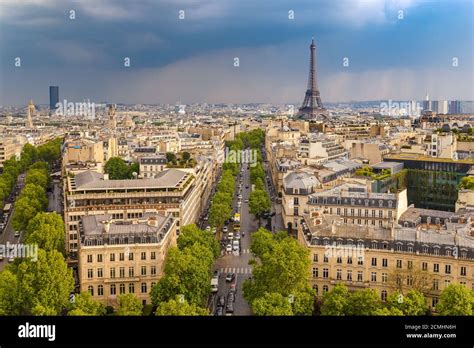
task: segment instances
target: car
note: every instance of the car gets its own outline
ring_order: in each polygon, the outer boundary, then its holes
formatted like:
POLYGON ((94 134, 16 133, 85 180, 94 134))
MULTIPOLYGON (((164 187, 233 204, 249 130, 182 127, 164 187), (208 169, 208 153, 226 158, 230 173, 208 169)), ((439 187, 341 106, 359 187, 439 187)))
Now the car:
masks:
POLYGON ((232 245, 231 244, 227 244, 226 248, 226 252, 231 252, 232 250, 232 245))
POLYGON ((250 186, 246 185, 245 188, 248 189, 249 187, 250 186))
POLYGON ((236 239, 240 239, 241 237, 239 233, 236 233, 234 237, 236 239))
POLYGON ((217 316, 224 316, 224 308, 223 306, 220 306, 216 307, 216 309, 214 315, 217 316))
POLYGON ((19 237, 20 235, 20 231, 15 231, 14 236, 15 237, 19 237))
POLYGON ((233 251, 239 251, 240 249, 240 242, 238 240, 234 240, 232 243, 232 247, 233 251))
POLYGON ((247 199, 245 199, 244 202, 247 203, 250 201, 247 199))
POLYGON ((231 240, 235 237, 234 236, 233 232, 229 232, 227 237, 230 241, 231 240))
POLYGON ((14 257, 9 257, 8 262, 11 263, 14 261, 14 257))
POLYGON ((207 221, 208 220, 208 216, 207 214, 204 218, 204 221, 207 221))
POLYGON ((219 277, 220 273, 218 270, 215 270, 213 273, 213 278, 219 277))
POLYGON ((237 205, 239 209, 242 205, 242 202, 240 201, 238 201, 237 205))
POLYGON ((231 284, 229 290, 229 291, 234 293, 235 294, 237 290, 237 287, 235 282, 231 284))
POLYGON ((238 196, 239 199, 242 199, 242 195, 240 193, 238 196))
POLYGON ((219 296, 217 302, 217 306, 222 307, 226 306, 225 305, 225 297, 223 296, 219 296))
POLYGON ((3 254, 0 254, 0 261, 3 261, 4 259, 4 258, 3 254))
POLYGON ((226 226, 223 227, 223 232, 226 233, 228 232, 228 227, 226 226))
POLYGON ((235 290, 229 290, 227 297, 227 303, 231 303, 235 302, 235 290))
POLYGON ((229 272, 228 274, 227 272, 226 278, 226 282, 233 282, 235 279, 235 273, 229 272))
POLYGON ((226 316, 230 316, 233 315, 234 309, 233 302, 228 302, 226 308, 226 316))

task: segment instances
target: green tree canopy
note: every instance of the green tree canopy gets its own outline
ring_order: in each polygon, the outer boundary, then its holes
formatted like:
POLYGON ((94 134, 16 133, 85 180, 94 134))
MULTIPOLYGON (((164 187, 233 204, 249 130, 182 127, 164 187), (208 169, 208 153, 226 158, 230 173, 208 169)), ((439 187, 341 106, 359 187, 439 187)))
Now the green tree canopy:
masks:
POLYGON ((47 170, 41 169, 29 169, 25 178, 25 184, 33 184, 46 188, 49 182, 49 175, 47 170))
POLYGON ((109 178, 113 180, 128 179, 131 177, 131 173, 130 168, 121 157, 111 157, 106 163, 104 168, 105 172, 105 173, 109 174, 109 178))
POLYGON ((250 213, 258 217, 260 217, 263 213, 268 212, 270 211, 271 207, 271 202, 270 200, 267 192, 263 190, 255 189, 257 190, 252 191, 249 198, 249 209, 250 213))
POLYGON ((349 300, 349 291, 347 287, 341 284, 337 284, 329 291, 324 294, 322 300, 321 310, 321 315, 328 316, 345 316, 348 310, 349 300))
POLYGON ((218 257, 220 253, 220 248, 219 244, 215 239, 211 231, 204 231, 200 229, 194 224, 189 224, 191 225, 186 225, 181 228, 179 237, 177 241, 179 249, 183 250, 188 247, 190 247, 196 243, 203 246, 209 250, 211 250, 214 258, 218 257))
POLYGON ((419 315, 425 315, 428 309, 424 295, 420 292, 416 290, 412 289, 405 296, 400 292, 396 291, 389 295, 387 300, 387 304, 390 309, 396 308, 405 315, 412 315, 410 316, 419 315))
POLYGON ((288 316, 293 315, 293 310, 288 298, 284 296, 277 292, 267 292, 261 297, 256 298, 252 303, 252 309, 254 314, 258 316, 288 316))
POLYGON ((49 213, 41 212, 36 215, 27 225, 25 242, 30 244, 37 243, 39 248, 41 248, 47 251, 56 250, 62 253, 65 253, 64 237, 65 239, 64 228, 64 224, 61 216, 56 213, 57 212, 49 213))
POLYGON ((185 299, 182 303, 177 295, 176 298, 165 302, 161 302, 158 306, 155 313, 158 316, 206 316, 210 314, 207 309, 197 306, 199 305, 188 303, 185 299))
POLYGON ((473 291, 469 289, 465 286, 460 284, 452 284, 445 288, 442 292, 437 305, 436 309, 441 315, 452 316, 450 315, 457 316, 473 315, 474 300, 474 296, 473 291))
POLYGON ((118 304, 117 315, 124 316, 139 316, 142 314, 143 306, 139 298, 137 298, 132 292, 127 294, 122 294, 118 296, 118 304))
POLYGON ((75 296, 74 302, 71 306, 71 308, 68 312, 68 316, 101 316, 106 314, 105 306, 98 301, 92 299, 92 295, 88 292, 82 292, 75 296))

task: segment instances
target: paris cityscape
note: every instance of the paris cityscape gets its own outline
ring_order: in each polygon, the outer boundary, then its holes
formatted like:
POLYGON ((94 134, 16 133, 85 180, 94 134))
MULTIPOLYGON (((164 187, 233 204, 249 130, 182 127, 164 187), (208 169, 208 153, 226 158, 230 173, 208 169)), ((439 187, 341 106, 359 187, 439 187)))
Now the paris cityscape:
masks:
MULTIPOLYGON (((474 316, 474 56, 473 3, 469 1, 312 1, 290 2, 138 1, 133 6, 126 1, 0 1, 0 214, 0 316, 154 316, 296 316, 311 316, 316 323, 325 316, 474 316)), ((457 334, 445 328, 428 334, 448 341, 457 334)), ((18 337, 39 337, 34 327, 19 327, 18 337)))

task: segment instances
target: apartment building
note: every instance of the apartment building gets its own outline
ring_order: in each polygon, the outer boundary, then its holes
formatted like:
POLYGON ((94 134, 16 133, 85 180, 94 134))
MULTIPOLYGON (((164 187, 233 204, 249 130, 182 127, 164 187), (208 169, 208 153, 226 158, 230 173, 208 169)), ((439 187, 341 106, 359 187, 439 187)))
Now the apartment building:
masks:
POLYGON ((16 155, 17 147, 18 147, 15 141, 15 138, 11 137, 11 138, 2 136, 0 140, 0 168, 3 168, 3 163, 7 160, 11 158, 16 155))
POLYGON ((310 272, 310 283, 319 296, 330 290, 337 284, 345 284, 351 291, 372 288, 376 290, 383 302, 392 291, 401 290, 405 293, 410 289, 414 288, 424 292, 429 307, 435 309, 442 290, 452 283, 462 284, 474 290, 474 235, 472 231, 473 213, 466 212, 453 214, 431 210, 423 210, 410 208, 400 218, 400 223, 388 228, 375 225, 347 225, 340 216, 323 214, 322 211, 314 211, 304 217, 298 229, 298 241, 309 249, 312 264, 310 272))
POLYGON ((90 215, 97 215, 110 214, 113 220, 122 220, 126 221, 142 217, 147 213, 171 214, 176 220, 179 234, 179 226, 194 223, 198 219, 201 208, 201 199, 202 193, 196 183, 196 177, 191 173, 177 169, 168 169, 161 172, 154 178, 127 180, 109 180, 107 174, 103 174, 92 171, 85 171, 66 178, 64 206, 64 215, 66 227, 66 248, 72 260, 76 260, 80 237, 80 222, 82 217, 90 215))
POLYGON ((394 224, 407 209, 407 193, 406 189, 398 193, 376 193, 370 192, 366 185, 346 183, 335 187, 309 195, 308 207, 309 211, 320 211, 324 214, 335 215, 342 218, 344 224, 364 226, 376 226, 389 228, 394 224))
POLYGON ((177 235, 177 220, 170 215, 151 213, 145 213, 134 219, 113 219, 113 215, 109 214, 89 215, 81 217, 79 224, 81 232, 78 252, 79 256, 78 273, 79 282, 81 291, 88 291, 94 299, 111 306, 117 305, 117 295, 131 293, 136 295, 144 304, 150 303, 150 292, 152 288, 163 275, 164 262, 169 247, 176 245, 177 235))
POLYGON ((299 143, 298 155, 304 162, 304 159, 309 159, 318 160, 319 163, 323 163, 329 161, 339 158, 347 157, 348 155, 343 146, 339 144, 333 139, 329 137, 322 134, 313 134, 308 137, 301 137, 299 143))
POLYGON ((166 169, 167 161, 166 155, 162 154, 157 154, 159 155, 155 155, 143 157, 139 157, 139 167, 140 177, 145 178, 153 178, 159 173, 166 169))

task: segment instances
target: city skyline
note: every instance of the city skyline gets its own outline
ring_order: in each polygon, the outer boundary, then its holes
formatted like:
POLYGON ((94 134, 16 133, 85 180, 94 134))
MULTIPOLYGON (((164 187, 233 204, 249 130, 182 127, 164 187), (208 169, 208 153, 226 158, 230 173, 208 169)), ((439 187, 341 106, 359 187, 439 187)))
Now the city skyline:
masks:
POLYGON ((61 98, 76 101, 87 99, 131 104, 192 103, 300 103, 305 91, 307 75, 307 48, 313 35, 317 43, 318 83, 324 102, 335 102, 389 99, 422 100, 428 91, 432 100, 473 100, 473 33, 470 12, 473 4, 465 1, 441 2, 412 1, 340 2, 333 4, 327 1, 269 4, 271 3, 190 1, 160 2, 141 1, 133 10, 127 11, 125 1, 104 1, 99 5, 84 0, 65 5, 56 1, 25 1, 21 5, 7 0, 2 2, 0 60, 1 70, 0 105, 21 105, 32 98, 37 104, 48 104, 47 86, 58 85, 61 89, 61 98), (130 58, 130 67, 124 67, 125 58, 130 58), (21 58, 21 66, 15 66, 15 58, 21 58))

